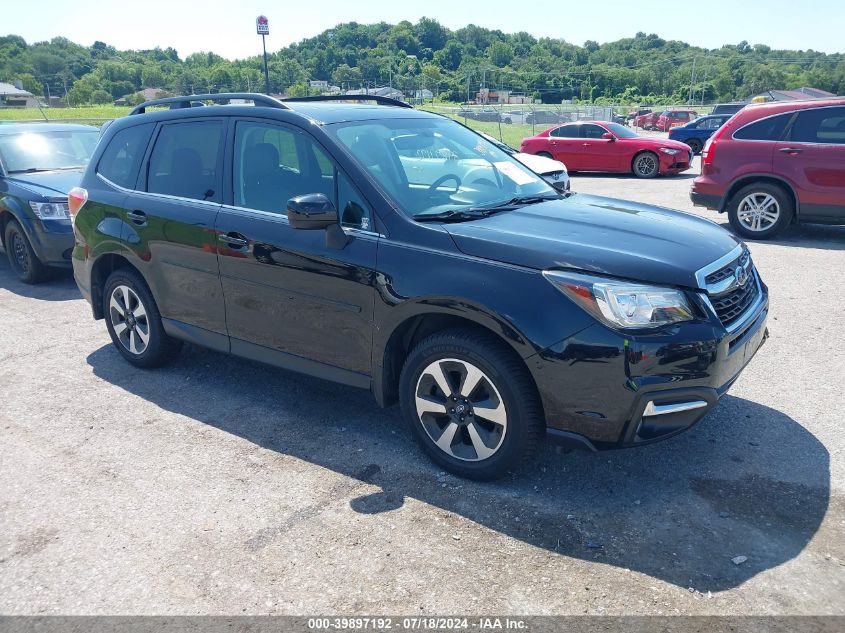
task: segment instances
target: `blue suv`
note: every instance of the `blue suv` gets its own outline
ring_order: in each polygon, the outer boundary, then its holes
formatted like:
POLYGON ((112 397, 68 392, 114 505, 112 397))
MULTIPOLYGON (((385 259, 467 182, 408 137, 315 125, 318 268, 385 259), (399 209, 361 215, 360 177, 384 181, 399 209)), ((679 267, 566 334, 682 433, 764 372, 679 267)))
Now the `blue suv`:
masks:
POLYGON ((672 128, 669 132, 669 138, 686 144, 692 149, 694 154, 699 154, 707 140, 712 134, 731 118, 732 114, 715 115, 703 116, 682 126, 672 128))

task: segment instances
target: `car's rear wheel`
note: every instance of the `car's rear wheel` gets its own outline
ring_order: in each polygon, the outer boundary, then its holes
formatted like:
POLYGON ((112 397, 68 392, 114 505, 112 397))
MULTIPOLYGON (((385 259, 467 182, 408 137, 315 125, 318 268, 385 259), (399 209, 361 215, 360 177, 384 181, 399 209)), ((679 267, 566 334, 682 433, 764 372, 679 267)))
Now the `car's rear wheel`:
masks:
POLYGON ((694 154, 698 154, 702 151, 703 145, 699 139, 692 138, 685 141, 685 142, 690 148, 694 154))
POLYGON ((415 438, 434 461, 446 470, 463 477, 481 480, 495 479, 515 468, 535 452, 545 429, 541 407, 534 383, 519 359, 503 344, 490 335, 472 330, 456 329, 435 334, 423 340, 411 352, 404 366, 400 380, 400 398, 403 414, 410 425, 415 438))
POLYGON ((741 236, 752 239, 768 239, 782 231, 791 221, 794 214, 794 204, 789 194, 780 187, 766 182, 759 182, 743 187, 732 198, 728 206, 728 215, 731 226, 741 236))
POLYGON ((633 159, 632 166, 632 170, 635 176, 639 178, 653 178, 659 174, 659 159, 657 155, 652 152, 646 151, 639 154, 633 159))
POLYGON ((113 272, 107 279, 103 294, 103 310, 109 334, 116 348, 127 361, 138 367, 149 368, 161 366, 173 358, 181 350, 182 342, 169 336, 165 333, 157 306, 143 278, 135 271, 123 268, 113 272))
POLYGON ((38 258, 20 224, 15 220, 10 220, 6 226, 5 235, 5 248, 10 265, 16 276, 25 283, 36 284, 43 280, 47 274, 47 269, 38 258))

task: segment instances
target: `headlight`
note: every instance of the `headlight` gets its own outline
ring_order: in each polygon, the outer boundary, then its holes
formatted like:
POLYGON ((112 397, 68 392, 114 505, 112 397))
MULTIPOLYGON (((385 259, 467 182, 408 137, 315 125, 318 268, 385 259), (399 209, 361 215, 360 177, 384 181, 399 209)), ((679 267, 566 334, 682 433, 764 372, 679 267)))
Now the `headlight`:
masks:
POLYGON ((68 206, 67 202, 49 202, 43 203, 30 201, 29 204, 36 216, 42 220, 46 220, 69 219, 68 206))
POLYGON ((575 302, 606 324, 615 328, 631 329, 656 328, 674 323, 693 320, 693 313, 685 294, 679 290, 656 286, 642 285, 620 280, 615 280, 582 274, 559 271, 544 271, 544 277, 575 302))
POLYGON ((664 153, 668 155, 673 155, 677 154, 681 150, 669 148, 660 147, 659 150, 664 153))

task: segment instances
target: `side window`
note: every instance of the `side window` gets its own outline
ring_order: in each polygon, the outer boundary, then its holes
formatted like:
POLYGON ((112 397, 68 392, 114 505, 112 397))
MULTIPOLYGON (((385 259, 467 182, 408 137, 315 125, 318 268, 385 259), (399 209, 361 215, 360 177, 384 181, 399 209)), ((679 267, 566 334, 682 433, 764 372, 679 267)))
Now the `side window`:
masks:
POLYGON ((116 185, 130 190, 135 187, 141 161, 146 150, 150 135, 154 126, 153 122, 126 128, 119 131, 112 137, 100 158, 97 168, 97 173, 116 185))
POLYGON ((603 134, 608 131, 597 125, 589 124, 585 124, 580 126, 581 130, 580 137, 582 138, 597 139, 601 139, 603 134))
POLYGON ((236 125, 234 149, 233 174, 234 206, 285 214, 288 200, 296 196, 313 193, 322 193, 335 202, 335 173, 334 164, 317 145, 302 133, 280 125, 240 120, 236 125))
POLYGON ((744 126, 732 135, 735 139, 746 140, 775 141, 780 140, 783 135, 785 129, 794 114, 791 112, 762 119, 744 126))
POLYGON ((157 193, 199 200, 220 200, 218 177, 220 150, 224 127, 222 121, 191 121, 164 125, 161 129, 150 157, 147 175, 147 192, 157 193))
POLYGON ((356 228, 368 231, 374 230, 373 227, 372 213, 368 205, 343 173, 338 172, 338 210, 342 225, 346 227, 356 228))
POLYGON ((550 136, 562 138, 578 138, 578 126, 569 125, 567 126, 562 126, 555 129, 550 132, 550 136))
POLYGON ((790 137, 791 141, 825 144, 834 144, 845 145, 845 107, 828 107, 803 110, 799 114, 791 130, 790 137))

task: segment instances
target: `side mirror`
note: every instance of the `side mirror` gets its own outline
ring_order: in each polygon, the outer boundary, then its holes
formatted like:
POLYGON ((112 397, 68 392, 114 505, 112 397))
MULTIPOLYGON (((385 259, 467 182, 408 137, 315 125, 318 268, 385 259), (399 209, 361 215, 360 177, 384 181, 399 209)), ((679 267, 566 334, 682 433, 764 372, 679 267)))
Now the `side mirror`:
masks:
POLYGON ((332 202, 324 194, 317 193, 298 196, 290 199, 287 204, 287 216, 290 224, 294 229, 315 230, 324 229, 339 222, 338 213, 332 202))
POLYGON ((606 133, 602 134, 602 138, 609 141, 615 141, 616 137, 610 132, 604 132, 606 133))
POLYGON ((295 229, 310 230, 326 229, 326 244, 329 248, 338 249, 343 249, 352 239, 341 227, 337 210, 332 202, 324 194, 315 193, 298 196, 290 199, 287 205, 287 215, 290 226, 295 229))

